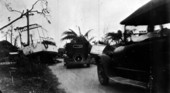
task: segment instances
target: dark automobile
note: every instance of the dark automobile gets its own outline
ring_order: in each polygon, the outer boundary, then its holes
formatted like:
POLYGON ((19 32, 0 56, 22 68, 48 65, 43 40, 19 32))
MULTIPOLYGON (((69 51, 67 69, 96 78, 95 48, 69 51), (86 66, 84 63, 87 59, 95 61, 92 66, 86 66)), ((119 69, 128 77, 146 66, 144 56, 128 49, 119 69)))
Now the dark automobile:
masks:
POLYGON ((71 66, 69 65, 78 64, 86 64, 87 67, 89 67, 91 63, 90 61, 89 50, 89 45, 85 43, 67 43, 65 48, 66 54, 64 57, 65 66, 68 68, 69 67, 71 66))
POLYGON ((170 2, 167 0, 167 2, 164 2, 164 0, 153 0, 148 3, 142 7, 140 8, 131 15, 128 18, 121 22, 121 24, 124 24, 126 29, 127 24, 128 25, 135 25, 133 26, 142 25, 147 25, 148 27, 148 31, 145 35, 137 36, 130 41, 127 40, 126 30, 125 30, 124 35, 124 39, 123 43, 121 43, 111 46, 107 45, 104 49, 102 54, 97 54, 95 60, 96 58, 97 69, 99 81, 102 85, 106 85, 108 84, 110 79, 112 80, 116 80, 116 78, 119 78, 128 79, 139 83, 136 83, 137 86, 141 86, 148 89, 150 93, 170 93, 170 39, 170 30, 162 27, 162 24, 168 23, 170 22, 169 17, 164 16, 166 15, 170 15, 170 11, 164 6, 169 6, 170 2), (161 29, 158 31, 154 30, 154 25, 159 25, 161 29))
POLYGON ((155 37, 146 39, 140 42, 135 42, 128 44, 124 44, 116 46, 106 46, 102 55, 99 55, 97 59, 96 57, 98 75, 100 83, 103 85, 107 85, 109 83, 109 79, 113 79, 116 77, 121 77, 137 81, 139 81, 145 86, 142 86, 147 88, 159 87, 157 86, 152 86, 155 85, 161 85, 165 87, 168 87, 167 83, 169 79, 168 73, 169 69, 169 52, 170 54, 169 46, 169 42, 168 44, 170 37, 168 36, 166 37, 155 37), (153 83, 154 80, 154 85, 153 83))

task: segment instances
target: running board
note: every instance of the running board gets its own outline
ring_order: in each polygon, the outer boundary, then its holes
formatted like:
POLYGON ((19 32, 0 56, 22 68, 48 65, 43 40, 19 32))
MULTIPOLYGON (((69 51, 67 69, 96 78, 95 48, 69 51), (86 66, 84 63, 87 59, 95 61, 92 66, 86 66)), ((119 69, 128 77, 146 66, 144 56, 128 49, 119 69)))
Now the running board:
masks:
POLYGON ((116 77, 112 77, 109 79, 113 80, 113 81, 121 84, 125 84, 139 87, 146 89, 147 89, 147 84, 146 83, 135 80, 127 79, 128 78, 116 77))

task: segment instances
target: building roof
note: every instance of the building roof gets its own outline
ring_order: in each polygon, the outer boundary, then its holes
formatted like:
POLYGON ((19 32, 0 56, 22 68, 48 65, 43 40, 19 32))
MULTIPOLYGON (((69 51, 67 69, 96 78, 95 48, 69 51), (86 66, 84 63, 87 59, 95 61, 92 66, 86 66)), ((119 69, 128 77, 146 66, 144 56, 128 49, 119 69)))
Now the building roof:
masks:
POLYGON ((138 9, 133 13, 125 19, 123 21, 122 20, 120 24, 127 25, 155 25, 169 23, 170 21, 170 0, 153 0, 149 2, 138 9))

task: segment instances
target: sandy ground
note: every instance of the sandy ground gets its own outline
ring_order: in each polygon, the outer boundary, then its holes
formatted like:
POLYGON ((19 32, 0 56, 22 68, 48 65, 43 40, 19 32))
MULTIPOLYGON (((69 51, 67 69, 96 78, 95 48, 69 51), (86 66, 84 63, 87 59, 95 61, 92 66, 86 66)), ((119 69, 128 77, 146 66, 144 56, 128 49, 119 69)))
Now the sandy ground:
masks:
POLYGON ((92 65, 88 68, 80 66, 81 67, 76 67, 68 69, 67 69, 63 66, 63 62, 52 66, 50 66, 50 70, 51 69, 53 74, 54 74, 58 77, 60 84, 61 82, 60 88, 64 89, 67 93, 143 93, 147 92, 143 89, 137 87, 116 83, 113 81, 112 80, 108 86, 104 86, 100 85, 100 84, 98 80, 97 73, 97 69, 95 65, 92 65))

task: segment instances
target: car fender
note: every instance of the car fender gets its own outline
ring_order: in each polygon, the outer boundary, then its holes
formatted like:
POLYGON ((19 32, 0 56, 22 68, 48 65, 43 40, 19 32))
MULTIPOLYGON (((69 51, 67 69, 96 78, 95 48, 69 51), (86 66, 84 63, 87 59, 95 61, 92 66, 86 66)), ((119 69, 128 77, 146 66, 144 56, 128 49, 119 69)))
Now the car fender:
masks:
POLYGON ((97 64, 98 65, 102 65, 106 74, 109 75, 109 71, 111 59, 108 55, 104 54, 100 55, 99 56, 99 60, 97 64))

